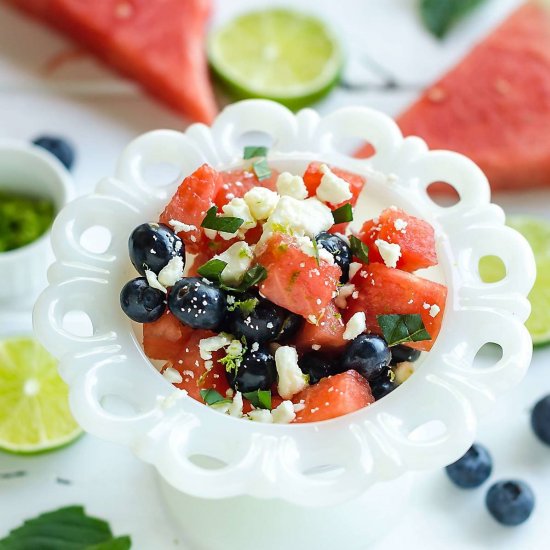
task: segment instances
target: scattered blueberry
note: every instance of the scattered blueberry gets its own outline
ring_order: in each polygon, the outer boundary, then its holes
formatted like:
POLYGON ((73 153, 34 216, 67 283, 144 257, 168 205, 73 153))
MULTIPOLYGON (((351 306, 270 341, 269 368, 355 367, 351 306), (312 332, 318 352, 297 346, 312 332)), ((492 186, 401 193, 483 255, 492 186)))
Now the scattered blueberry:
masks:
POLYGON ((547 395, 537 402, 531 414, 531 424, 534 431, 538 438, 544 443, 550 446, 550 395, 547 395))
POLYGON ((52 154, 69 170, 70 170, 74 162, 75 155, 73 146, 71 145, 65 140, 61 138, 53 136, 41 136, 33 140, 33 144, 43 148, 52 154))
POLYGON ((120 302, 122 309, 127 316, 134 321, 141 323, 146 323, 158 320, 162 315, 166 308, 166 296, 162 291, 150 287, 145 278, 137 278, 128 282, 123 288, 120 294, 120 302))
POLYGON ((228 311, 226 319, 226 323, 227 331, 239 338, 243 336, 250 342, 255 342, 262 343, 272 341, 276 339, 283 325, 285 318, 286 310, 264 298, 246 294, 234 298, 238 301, 253 299, 257 300, 255 307, 251 311, 241 309, 237 304, 233 311, 228 311))
POLYGON ((391 351, 392 355, 391 365, 396 365, 402 362, 413 362, 417 361, 421 354, 421 352, 410 347, 405 345, 400 344, 391 347, 391 351))
POLYGON ((328 357, 324 354, 319 352, 310 352, 302 356, 299 363, 300 368, 304 374, 309 375, 309 384, 315 384, 323 378, 342 372, 338 361, 328 357))
POLYGON ((230 385, 233 389, 244 393, 259 390, 269 390, 277 378, 277 372, 274 358, 267 348, 261 346, 255 350, 250 349, 246 352, 240 365, 237 369, 227 373, 227 378, 230 385))
POLYGON ((352 369, 357 371, 370 382, 383 374, 386 370, 390 363, 391 357, 391 353, 386 342, 382 337, 371 334, 362 334, 353 340, 347 347, 342 357, 342 371, 346 371, 352 369))
POLYGON ((530 487, 525 482, 514 480, 496 482, 491 486, 486 496, 486 505, 489 511, 496 521, 507 526, 516 526, 526 521, 530 516, 534 508, 535 502, 535 497, 530 487))
POLYGON ((480 486, 490 477, 492 470, 492 459, 487 449, 478 443, 474 443, 470 448, 460 459, 446 467, 446 473, 454 484, 462 488, 475 488, 480 486))
POLYGON ((291 312, 287 312, 287 314, 283 322, 280 330, 275 341, 283 343, 287 342, 296 335, 303 326, 306 320, 301 316, 291 312))
POLYGON ((371 391, 375 399, 378 400, 384 397, 396 389, 397 385, 393 380, 392 372, 389 369, 386 374, 383 374, 370 382, 371 391))
POLYGON ((188 277, 178 280, 170 292, 168 299, 168 306, 170 310, 182 323, 195 329, 201 329, 216 330, 224 320, 227 305, 225 293, 208 281, 197 277, 188 277))
POLYGON ((164 225, 156 223, 144 223, 135 228, 130 236, 128 245, 129 249, 129 255, 133 265, 141 275, 145 275, 147 268, 157 274, 163 269, 173 257, 178 256, 185 258, 185 249, 184 244, 180 238, 168 227, 164 225))
POLYGON ((346 283, 349 279, 349 268, 352 258, 351 250, 347 243, 341 238, 336 235, 326 232, 321 232, 315 238, 318 245, 326 250, 333 255, 336 264, 341 268, 342 274, 340 278, 340 283, 346 283))

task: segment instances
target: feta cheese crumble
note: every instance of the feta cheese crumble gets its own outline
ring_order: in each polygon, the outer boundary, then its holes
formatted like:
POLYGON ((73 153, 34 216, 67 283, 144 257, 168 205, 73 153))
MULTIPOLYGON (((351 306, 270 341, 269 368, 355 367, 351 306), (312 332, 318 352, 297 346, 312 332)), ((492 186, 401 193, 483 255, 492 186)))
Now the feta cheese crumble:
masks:
POLYGON ((293 175, 288 172, 282 172, 278 177, 276 184, 278 193, 282 196, 289 196, 299 200, 307 199, 308 192, 302 177, 297 175, 293 175))
POLYGON ((389 268, 396 268, 397 263, 401 255, 401 249, 399 245, 395 244, 389 243, 381 239, 376 239, 375 243, 385 264, 389 268))
POLYGON ((161 269, 157 277, 158 281, 162 286, 166 287, 170 287, 172 286, 183 277, 184 265, 182 257, 178 256, 173 256, 165 267, 161 269))
POLYGON ((352 340, 361 334, 366 330, 366 317, 364 312, 357 312, 350 318, 346 326, 343 336, 344 340, 352 340))
POLYGON ((173 219, 169 220, 169 224, 173 229, 175 233, 188 232, 193 231, 198 229, 195 225, 187 224, 183 222, 173 219))
POLYGON ((336 306, 341 309, 345 309, 347 306, 347 300, 354 292, 356 287, 353 283, 345 284, 339 288, 338 295, 335 301, 336 306))
POLYGON ((293 421, 296 417, 293 403, 288 400, 284 400, 281 404, 271 411, 273 423, 282 424, 287 424, 293 421))
POLYGON ((351 280, 362 267, 362 264, 358 262, 352 262, 350 263, 349 274, 349 279, 351 280))
POLYGON ((239 418, 243 416, 243 400, 241 392, 236 392, 233 398, 232 402, 229 406, 227 413, 231 416, 239 418))
POLYGON ((408 224, 409 223, 400 218, 399 218, 394 221, 394 228, 398 231, 405 232, 405 230, 408 224))
POLYGON ((169 382, 173 384, 177 384, 182 382, 183 381, 183 377, 182 376, 177 370, 172 367, 168 367, 163 373, 163 377, 169 382))
POLYGON ((145 273, 146 279, 150 287, 161 291, 167 295, 167 291, 166 287, 161 284, 158 280, 157 276, 154 272, 150 270, 146 270, 145 273))
POLYGON ((298 355, 296 349, 291 346, 280 346, 275 353, 275 360, 278 377, 278 393, 284 399, 288 399, 305 388, 307 385, 306 379, 298 364, 298 355))
POLYGON ((199 340, 199 351, 201 359, 208 360, 212 359, 212 352, 218 351, 223 348, 230 345, 233 339, 232 335, 223 332, 218 335, 203 339, 199 340))
MULTIPOLYGON (((250 229, 256 226, 256 219, 253 217, 247 204, 243 198, 233 198, 231 201, 222 207, 222 212, 221 217, 235 217, 244 220, 236 235, 242 238, 248 229, 250 229)), ((223 239, 229 240, 235 237, 235 233, 229 233, 221 231, 220 234, 223 239)))
POLYGON ((250 411, 247 416, 253 421, 257 422, 266 423, 273 423, 273 418, 270 410, 264 409, 255 409, 250 411))
POLYGON ((321 182, 317 188, 316 193, 317 197, 322 201, 334 204, 338 204, 352 198, 349 183, 332 172, 326 164, 322 164, 319 169, 323 174, 321 182))
POLYGON ((223 261, 227 264, 220 275, 221 281, 229 285, 237 286, 240 282, 252 264, 253 254, 252 250, 246 242, 243 241, 232 244, 227 250, 220 254, 215 256, 214 259, 218 259, 223 261))
POLYGON ((251 215, 257 220, 265 220, 271 215, 279 200, 279 195, 275 192, 263 187, 254 187, 245 194, 243 198, 249 208, 251 215))
POLYGON ((429 314, 432 318, 435 318, 440 312, 440 308, 437 304, 434 304, 430 307, 429 314))

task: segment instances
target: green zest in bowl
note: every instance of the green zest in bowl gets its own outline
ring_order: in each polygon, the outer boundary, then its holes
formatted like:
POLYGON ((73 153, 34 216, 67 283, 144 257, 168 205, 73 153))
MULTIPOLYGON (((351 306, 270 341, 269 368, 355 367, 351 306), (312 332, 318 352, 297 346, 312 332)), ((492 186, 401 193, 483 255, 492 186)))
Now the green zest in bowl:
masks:
POLYGON ((37 239, 49 229, 55 216, 54 204, 51 200, 21 195, 10 192, 0 191, 0 252, 5 252, 19 248, 31 243, 37 239))

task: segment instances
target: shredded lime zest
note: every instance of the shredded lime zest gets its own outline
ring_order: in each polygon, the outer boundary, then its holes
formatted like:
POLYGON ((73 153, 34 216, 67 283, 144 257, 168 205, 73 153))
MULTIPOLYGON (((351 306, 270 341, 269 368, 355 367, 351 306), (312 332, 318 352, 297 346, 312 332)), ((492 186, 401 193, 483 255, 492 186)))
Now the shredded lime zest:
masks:
POLYGON ((247 351, 247 342, 244 336, 240 340, 234 339, 226 349, 226 355, 217 361, 225 367, 227 372, 237 372, 242 362, 247 351))

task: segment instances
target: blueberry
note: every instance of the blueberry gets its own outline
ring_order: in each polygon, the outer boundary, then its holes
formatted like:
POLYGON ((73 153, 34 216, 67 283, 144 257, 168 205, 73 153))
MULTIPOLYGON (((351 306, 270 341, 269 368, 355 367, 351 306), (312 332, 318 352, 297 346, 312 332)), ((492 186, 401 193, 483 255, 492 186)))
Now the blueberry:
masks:
POLYGON ((326 354, 315 352, 310 352, 304 355, 303 355, 299 362, 299 366, 303 373, 309 376, 309 384, 315 384, 323 378, 342 372, 339 362, 326 356, 326 354))
POLYGON ((178 236, 167 226, 156 223, 145 223, 136 227, 130 236, 128 245, 130 258, 132 263, 136 269, 141 275, 145 275, 145 270, 150 270, 157 274, 163 269, 173 257, 178 256, 185 258, 185 249, 184 244, 178 236))
POLYGON ((378 400, 384 397, 396 389, 397 385, 392 379, 393 377, 391 371, 388 371, 377 378, 376 378, 370 382, 371 391, 375 399, 378 400))
POLYGON ((41 136, 33 140, 33 144, 43 148, 53 155, 69 170, 70 170, 74 162, 75 155, 73 146, 63 139, 55 136, 41 136))
POLYGON ((168 299, 168 306, 171 312, 184 324, 196 329, 216 330, 224 320, 227 305, 225 293, 208 281, 197 277, 186 277, 177 281, 170 292, 168 299))
POLYGON ((162 291, 150 287, 145 278, 137 278, 128 282, 123 288, 120 294, 120 300, 121 308, 128 317, 134 321, 141 323, 146 323, 158 320, 162 315, 166 308, 166 299, 165 295, 162 291))
POLYGON ((227 378, 230 385, 233 389, 244 393, 259 390, 269 390, 277 379, 277 374, 274 356, 266 348, 261 346, 256 349, 250 349, 244 354, 242 362, 237 369, 227 373, 227 378))
POLYGON ((326 232, 321 232, 315 238, 318 245, 332 254, 337 265, 341 268, 342 274, 340 278, 340 283, 346 283, 349 279, 349 268, 352 258, 351 250, 347 243, 341 238, 336 235, 326 232))
POLYGON ((275 340, 279 334, 285 319, 286 310, 264 298, 255 296, 251 294, 235 295, 235 308, 227 313, 226 322, 227 331, 238 337, 244 336, 249 343, 255 342, 262 343, 275 340), (255 300, 256 303, 252 310, 245 307, 239 307, 238 302, 247 302, 242 305, 247 306, 249 300, 255 300))
POLYGON ((275 340, 275 341, 283 343, 287 342, 294 337, 303 326, 306 320, 301 316, 291 312, 286 311, 286 316, 283 322, 280 330, 275 340))
POLYGON ((545 444, 550 445, 550 395, 548 395, 537 402, 531 414, 531 424, 534 431, 538 438, 545 444))
POLYGON ((534 508, 535 502, 535 497, 530 487, 524 482, 515 480, 499 481, 491 486, 486 496, 486 505, 493 518, 500 523, 507 526, 516 526, 526 521, 530 516, 534 508))
POLYGON ((413 362, 417 361, 421 354, 421 352, 412 348, 411 347, 399 344, 392 347, 391 352, 392 356, 391 365, 396 365, 402 362, 413 362))
POLYGON ((459 487, 467 489, 477 487, 484 483, 490 476, 492 471, 492 458, 486 448, 475 442, 462 457, 455 462, 446 467, 446 472, 453 483, 459 487))
POLYGON ((382 337, 371 334, 362 334, 348 344, 342 357, 342 362, 343 372, 352 369, 357 371, 370 382, 383 374, 386 370, 390 363, 391 357, 391 353, 386 342, 382 337))

